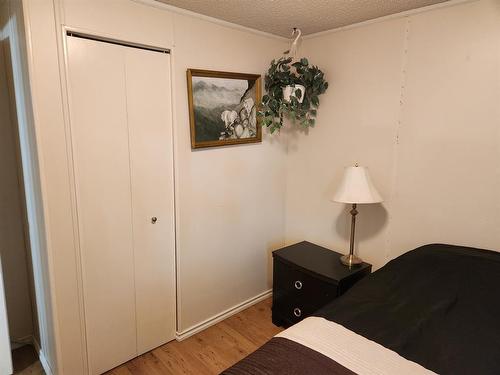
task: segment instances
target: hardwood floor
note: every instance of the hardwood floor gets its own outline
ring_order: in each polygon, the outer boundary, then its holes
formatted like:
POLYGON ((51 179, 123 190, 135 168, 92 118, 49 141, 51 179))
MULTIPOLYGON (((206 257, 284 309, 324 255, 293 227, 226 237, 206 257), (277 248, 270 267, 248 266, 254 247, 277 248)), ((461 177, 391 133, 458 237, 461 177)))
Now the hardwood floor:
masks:
POLYGON ((271 324, 271 297, 181 342, 173 341, 166 344, 132 360, 110 371, 106 375, 147 375, 180 374, 218 374, 258 348, 276 334, 283 330, 271 324))
POLYGON ((16 375, 44 375, 45 373, 42 368, 35 349, 32 345, 25 345, 12 351, 12 357, 14 373, 16 375))

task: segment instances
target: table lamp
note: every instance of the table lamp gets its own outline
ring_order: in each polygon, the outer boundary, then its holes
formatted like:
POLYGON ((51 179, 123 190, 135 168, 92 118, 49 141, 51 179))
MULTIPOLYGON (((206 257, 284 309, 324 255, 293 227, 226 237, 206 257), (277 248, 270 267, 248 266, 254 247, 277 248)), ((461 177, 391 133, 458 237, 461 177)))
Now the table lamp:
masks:
POLYGON ((361 167, 356 164, 355 166, 346 168, 340 185, 332 198, 332 201, 341 203, 352 204, 352 209, 350 210, 351 218, 350 250, 348 255, 341 256, 340 260, 343 264, 350 267, 362 263, 361 259, 354 255, 354 244, 356 217, 358 213, 357 208, 357 204, 364 204, 379 203, 384 201, 371 181, 368 171, 365 167, 361 167))

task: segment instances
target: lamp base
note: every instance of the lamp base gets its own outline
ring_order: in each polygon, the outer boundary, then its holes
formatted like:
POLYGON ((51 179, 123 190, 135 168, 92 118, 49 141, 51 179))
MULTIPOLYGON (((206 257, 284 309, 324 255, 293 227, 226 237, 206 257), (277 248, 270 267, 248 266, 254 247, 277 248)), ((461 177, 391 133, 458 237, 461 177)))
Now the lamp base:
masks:
POLYGON ((359 258, 354 255, 348 254, 349 255, 345 255, 340 258, 341 263, 345 265, 350 267, 361 264, 363 261, 359 258))

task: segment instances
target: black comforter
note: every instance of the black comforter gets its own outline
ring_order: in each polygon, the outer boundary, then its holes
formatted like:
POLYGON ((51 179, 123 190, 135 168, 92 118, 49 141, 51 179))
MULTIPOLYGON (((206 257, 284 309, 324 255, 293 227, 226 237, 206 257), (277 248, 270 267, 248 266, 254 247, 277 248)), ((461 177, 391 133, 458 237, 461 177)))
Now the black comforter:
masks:
POLYGON ((362 280, 344 295, 319 311, 316 315, 338 323, 353 331, 398 353, 402 356, 440 374, 500 374, 500 253, 484 250, 448 245, 434 244, 420 247, 393 260, 376 272, 362 280))

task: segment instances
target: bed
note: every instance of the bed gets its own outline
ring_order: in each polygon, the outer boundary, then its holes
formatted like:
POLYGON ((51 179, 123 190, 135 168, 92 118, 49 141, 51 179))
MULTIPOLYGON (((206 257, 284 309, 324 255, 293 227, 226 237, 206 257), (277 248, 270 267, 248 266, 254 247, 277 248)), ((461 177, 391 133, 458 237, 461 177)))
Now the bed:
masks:
POLYGON ((224 375, 311 374, 359 374, 500 374, 500 253, 486 250, 442 244, 433 244, 417 248, 393 260, 377 271, 362 280, 341 297, 335 300, 310 317, 282 332, 256 351, 232 367, 223 372, 224 375))

